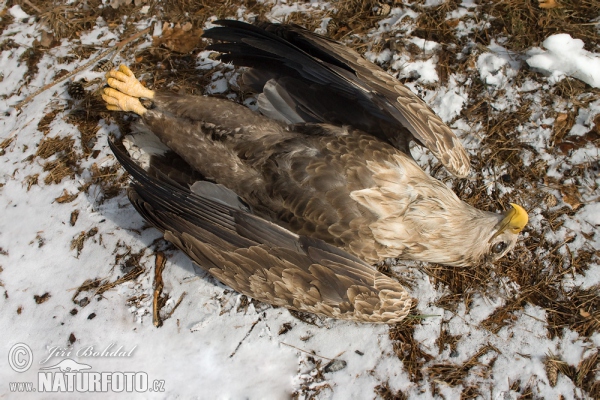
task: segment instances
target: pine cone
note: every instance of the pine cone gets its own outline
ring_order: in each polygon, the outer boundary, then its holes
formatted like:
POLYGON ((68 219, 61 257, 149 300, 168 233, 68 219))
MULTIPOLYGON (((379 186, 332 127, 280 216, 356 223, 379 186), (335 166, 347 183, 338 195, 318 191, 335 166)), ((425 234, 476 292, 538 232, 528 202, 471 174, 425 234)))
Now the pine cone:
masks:
POLYGON ((67 93, 74 99, 81 99, 85 96, 86 92, 82 83, 80 82, 70 82, 68 85, 67 89, 67 93))
POLYGON ((107 72, 114 68, 114 63, 110 60, 105 59, 98 62, 93 69, 93 71, 98 72, 107 72))

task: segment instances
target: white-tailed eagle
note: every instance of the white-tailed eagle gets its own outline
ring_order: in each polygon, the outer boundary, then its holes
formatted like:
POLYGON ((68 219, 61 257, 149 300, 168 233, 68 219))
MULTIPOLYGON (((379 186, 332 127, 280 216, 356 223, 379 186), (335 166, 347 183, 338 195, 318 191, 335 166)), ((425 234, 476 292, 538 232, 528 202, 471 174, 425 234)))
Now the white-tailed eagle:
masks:
POLYGON ((513 247, 528 218, 524 208, 514 205, 505 215, 478 210, 459 199, 452 190, 423 171, 410 156, 407 143, 412 139, 428 147, 453 174, 464 177, 469 171, 469 158, 456 136, 427 105, 394 78, 347 47, 296 26, 261 23, 256 26, 236 21, 217 21, 222 26, 206 31, 204 36, 215 40, 211 48, 222 53, 221 59, 249 68, 242 79, 259 93, 260 114, 227 99, 176 94, 146 89, 125 65, 108 73, 103 97, 110 110, 130 111, 140 115, 133 138, 126 142, 129 152, 111 143, 115 155, 133 177, 128 196, 138 211, 200 266, 237 291, 270 304, 341 318, 368 322, 397 323, 409 313, 411 299, 398 282, 378 272, 371 264, 393 257, 466 267, 501 257, 513 247), (135 161, 138 143, 150 136, 156 138, 141 167, 135 161), (153 106, 145 108, 139 98, 151 100, 153 106))

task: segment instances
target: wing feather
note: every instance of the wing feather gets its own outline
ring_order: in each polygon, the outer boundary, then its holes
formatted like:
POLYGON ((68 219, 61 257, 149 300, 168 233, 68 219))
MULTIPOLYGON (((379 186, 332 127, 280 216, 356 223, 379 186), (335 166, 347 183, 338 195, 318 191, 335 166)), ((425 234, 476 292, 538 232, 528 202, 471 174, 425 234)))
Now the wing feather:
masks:
POLYGON ((223 53, 220 59, 242 66, 248 66, 263 71, 248 77, 250 86, 258 86, 258 82, 252 82, 252 76, 262 82, 269 82, 270 90, 279 93, 273 106, 277 110, 296 110, 297 114, 307 116, 306 122, 323 122, 351 125, 389 142, 401 150, 408 152, 408 139, 413 138, 426 147, 445 165, 450 172, 460 177, 468 176, 470 168, 469 156, 452 130, 417 96, 393 77, 346 46, 294 25, 283 25, 261 22, 257 26, 237 21, 221 20, 215 23, 222 26, 205 31, 204 37, 220 40, 225 43, 214 43, 209 48, 223 53), (266 79, 264 70, 272 73, 271 80, 266 79))
POLYGON ((110 147, 118 160, 131 175, 132 181, 128 194, 133 205, 143 217, 163 232, 165 237, 189 255, 198 265, 223 282, 239 292, 264 302, 297 310, 315 313, 335 318, 374 323, 396 323, 402 321, 410 310, 411 300, 405 289, 396 281, 380 273, 359 259, 338 248, 316 239, 298 235, 235 206, 199 195, 179 183, 162 180, 160 175, 150 174, 140 167, 120 148, 110 141, 110 147))

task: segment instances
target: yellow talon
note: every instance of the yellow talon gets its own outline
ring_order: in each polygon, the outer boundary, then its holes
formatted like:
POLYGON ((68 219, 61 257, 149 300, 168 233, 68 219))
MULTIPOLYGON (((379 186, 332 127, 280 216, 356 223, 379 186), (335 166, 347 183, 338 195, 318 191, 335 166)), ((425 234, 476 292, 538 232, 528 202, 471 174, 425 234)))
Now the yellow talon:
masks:
POLYGON ((146 98, 150 99, 154 98, 154 91, 145 88, 137 79, 131 70, 126 65, 121 65, 118 70, 111 70, 106 75, 108 85, 126 95, 138 98, 146 98))
POLYGON ((107 104, 107 109, 114 111, 129 111, 134 112, 139 115, 143 115, 147 110, 141 103, 139 99, 126 94, 112 88, 105 88, 103 92, 102 97, 107 104))
POLYGON ((142 115, 147 111, 140 102, 138 98, 146 98, 150 99, 154 98, 154 91, 145 88, 137 79, 131 70, 126 65, 121 65, 118 70, 111 70, 106 74, 107 82, 110 87, 103 90, 102 97, 107 104, 107 109, 113 111, 131 111, 136 113, 142 115))

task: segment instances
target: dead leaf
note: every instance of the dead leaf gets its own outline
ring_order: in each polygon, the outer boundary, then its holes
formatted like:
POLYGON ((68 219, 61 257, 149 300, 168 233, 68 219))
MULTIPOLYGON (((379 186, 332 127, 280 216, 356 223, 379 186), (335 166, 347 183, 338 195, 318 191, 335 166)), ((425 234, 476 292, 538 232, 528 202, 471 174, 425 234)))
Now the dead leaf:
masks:
POLYGON ((551 387, 555 387, 557 382, 558 376, 558 366, 557 368, 556 360, 548 359, 545 363, 546 370, 549 383, 550 383, 551 387))
POLYGON ((56 198, 55 199, 56 202, 61 203, 69 203, 76 199, 79 193, 73 194, 68 193, 66 189, 64 189, 62 195, 56 198))
POLYGON ((563 197, 563 201, 571 206, 572 209, 575 210, 579 209, 582 205, 582 200, 578 191, 577 187, 574 185, 567 185, 560 188, 560 191, 563 197))
POLYGON ((153 37, 153 46, 163 46, 174 52, 183 53, 190 53, 194 48, 199 47, 202 43, 201 41, 202 29, 193 29, 192 24, 188 22, 182 26, 178 23, 174 28, 170 28, 167 23, 164 24, 162 34, 160 37, 153 37))
POLYGON ((587 318, 591 316, 592 315, 588 312, 582 309, 580 309, 579 312, 582 317, 587 318))
POLYGON ((51 296, 48 292, 47 292, 42 295, 35 295, 33 296, 36 303, 37 304, 41 304, 48 300, 51 296))
POLYGON ((594 117, 593 121, 594 125, 593 129, 594 129, 596 133, 600 134, 600 114, 598 114, 594 117))
POLYGON ((598 144, 600 140, 600 134, 596 132, 596 128, 594 128, 585 134, 580 136, 571 135, 564 138, 562 142, 558 146, 559 150, 564 154, 568 154, 572 150, 578 149, 584 147, 589 143, 594 143, 598 144))
POLYGON ((551 145, 554 146, 561 143, 574 124, 574 114, 564 113, 558 113, 555 119, 553 133, 551 140, 551 145))
POLYGON ((41 36, 39 42, 40 46, 47 48, 52 47, 58 43, 55 39, 54 34, 50 33, 43 30, 41 32, 41 36))
POLYGON ((550 9, 558 7, 558 5, 555 0, 539 0, 539 7, 545 9, 550 9))
POLYGON ((450 28, 455 28, 459 25, 460 21, 460 19, 452 19, 445 21, 445 24, 450 28))
POLYGON ((78 218, 79 214, 79 210, 75 210, 71 213, 70 218, 70 225, 73 226, 74 226, 78 218))

